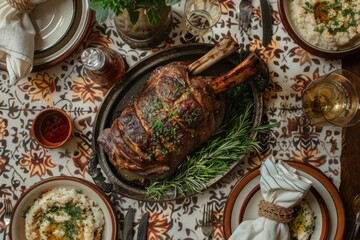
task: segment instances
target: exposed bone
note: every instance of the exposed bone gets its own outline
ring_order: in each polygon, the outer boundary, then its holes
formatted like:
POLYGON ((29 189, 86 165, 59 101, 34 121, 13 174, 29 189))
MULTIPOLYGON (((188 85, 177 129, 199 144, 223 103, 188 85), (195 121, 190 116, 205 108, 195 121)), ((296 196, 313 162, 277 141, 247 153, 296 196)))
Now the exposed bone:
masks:
POLYGON ((216 94, 220 93, 235 87, 239 85, 246 80, 258 73, 265 70, 266 68, 265 64, 261 60, 255 53, 251 52, 246 59, 245 59, 238 65, 227 73, 223 75, 218 77, 210 82, 210 85, 214 92, 216 94))
POLYGON ((239 49, 239 45, 238 44, 231 36, 227 35, 216 45, 207 53, 199 59, 194 62, 188 66, 190 74, 197 75, 199 74, 214 64, 221 60, 225 58, 239 49))

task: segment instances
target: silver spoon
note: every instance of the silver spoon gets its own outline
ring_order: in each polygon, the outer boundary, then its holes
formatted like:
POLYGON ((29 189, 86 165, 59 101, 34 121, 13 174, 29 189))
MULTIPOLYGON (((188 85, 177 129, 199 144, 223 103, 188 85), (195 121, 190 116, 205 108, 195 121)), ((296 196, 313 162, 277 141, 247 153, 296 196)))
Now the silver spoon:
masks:
POLYGON ((355 225, 354 225, 350 239, 351 240, 355 240, 358 234, 359 229, 360 225, 360 194, 358 194, 354 199, 352 205, 355 215, 356 213, 355 225))

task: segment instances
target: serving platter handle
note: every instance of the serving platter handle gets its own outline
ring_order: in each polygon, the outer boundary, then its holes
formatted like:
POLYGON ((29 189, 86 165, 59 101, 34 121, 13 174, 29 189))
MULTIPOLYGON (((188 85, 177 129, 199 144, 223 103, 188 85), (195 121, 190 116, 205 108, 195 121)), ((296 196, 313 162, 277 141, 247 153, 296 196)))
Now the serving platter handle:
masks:
POLYGON ((92 156, 89 158, 88 163, 88 170, 89 174, 92 178, 95 184, 101 188, 105 193, 109 193, 114 191, 114 185, 110 183, 105 182, 106 179, 101 171, 101 169, 102 168, 98 167, 99 163, 98 156, 96 152, 94 152, 92 156))

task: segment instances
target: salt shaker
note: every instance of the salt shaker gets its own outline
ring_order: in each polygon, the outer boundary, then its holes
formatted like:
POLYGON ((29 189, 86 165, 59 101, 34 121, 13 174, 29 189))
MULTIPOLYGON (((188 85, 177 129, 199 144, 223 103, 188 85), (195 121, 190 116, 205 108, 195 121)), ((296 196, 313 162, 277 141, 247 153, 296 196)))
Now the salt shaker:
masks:
POLYGON ((106 47, 94 48, 91 47, 84 50, 81 56, 81 60, 84 65, 84 74, 89 78, 96 83, 100 85, 108 88, 112 86, 116 82, 125 74, 126 68, 125 63, 123 57, 119 53, 114 50, 106 47))

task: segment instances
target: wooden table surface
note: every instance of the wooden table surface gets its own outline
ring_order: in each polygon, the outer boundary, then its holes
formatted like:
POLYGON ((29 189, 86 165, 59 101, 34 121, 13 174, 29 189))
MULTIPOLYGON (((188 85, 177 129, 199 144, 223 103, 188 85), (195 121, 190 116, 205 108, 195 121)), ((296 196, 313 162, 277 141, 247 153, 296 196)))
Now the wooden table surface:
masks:
MULTIPOLYGON (((345 209, 346 217, 346 226, 344 239, 350 239, 351 232, 354 224, 355 216, 354 212, 352 210, 352 201, 355 196, 360 193, 360 123, 356 125, 351 127, 345 128, 345 144, 343 150, 341 159, 342 167, 341 178, 340 195, 343 201, 345 209)), ((355 73, 360 77, 360 55, 348 57, 343 59, 343 68, 347 69, 355 73)), ((360 239, 360 236, 357 237, 360 239)))

